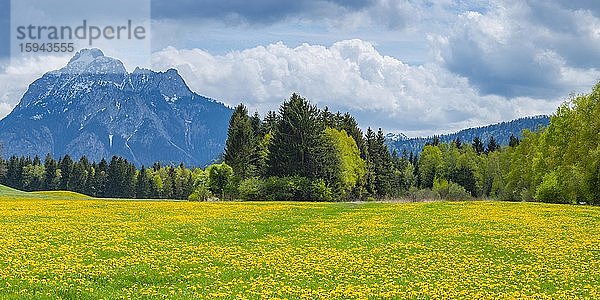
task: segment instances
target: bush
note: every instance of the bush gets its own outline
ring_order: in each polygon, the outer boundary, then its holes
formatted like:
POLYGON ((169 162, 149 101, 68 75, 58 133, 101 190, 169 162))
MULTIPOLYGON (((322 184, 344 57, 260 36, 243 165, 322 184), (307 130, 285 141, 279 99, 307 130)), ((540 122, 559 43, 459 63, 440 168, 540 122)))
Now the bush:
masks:
POLYGON ((436 178, 434 184, 432 191, 440 197, 438 198, 449 200, 466 200, 471 198, 471 194, 465 190, 465 188, 460 185, 448 180, 444 179, 440 179, 436 178))
POLYGON ((413 186, 412 185, 409 189, 408 193, 408 197, 411 201, 415 202, 424 200, 428 200, 439 199, 438 195, 431 190, 429 189, 419 189, 413 186))
POLYGON ((313 181, 307 178, 298 176, 292 176, 290 177, 271 177, 265 181, 262 190, 262 194, 265 199, 273 201, 333 201, 333 193, 331 188, 327 187, 324 181, 320 179, 313 181))
POLYGON ((238 195, 242 200, 251 201, 259 201, 263 199, 262 188, 263 190, 264 183, 261 179, 257 178, 250 178, 243 180, 239 184, 238 189, 238 195))
POLYGON ((559 185, 558 179, 558 175, 554 172, 550 172, 544 176, 542 183, 538 187, 535 192, 535 199, 542 202, 553 203, 562 203, 566 204, 571 202, 562 194, 561 189, 559 185))
POLYGON ((191 201, 207 201, 212 197, 212 193, 210 191, 206 186, 202 185, 198 185, 193 192, 189 195, 188 200, 191 201))
POLYGON ((333 201, 333 194, 332 190, 328 187, 327 187, 325 183, 322 179, 318 179, 313 181, 310 186, 310 192, 307 198, 313 201, 333 201))

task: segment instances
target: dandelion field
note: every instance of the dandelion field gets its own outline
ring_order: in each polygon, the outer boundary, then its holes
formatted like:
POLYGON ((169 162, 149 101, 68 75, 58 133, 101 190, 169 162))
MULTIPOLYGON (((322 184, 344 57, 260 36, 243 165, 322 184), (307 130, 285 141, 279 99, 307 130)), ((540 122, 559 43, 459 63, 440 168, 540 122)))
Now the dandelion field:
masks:
POLYGON ((600 207, 494 202, 451 202, 406 204, 382 203, 207 203, 97 200, 70 194, 28 194, 0 189, 0 299, 117 299, 121 298, 238 299, 277 298, 281 299, 451 298, 521 298, 544 299, 600 298, 600 207))

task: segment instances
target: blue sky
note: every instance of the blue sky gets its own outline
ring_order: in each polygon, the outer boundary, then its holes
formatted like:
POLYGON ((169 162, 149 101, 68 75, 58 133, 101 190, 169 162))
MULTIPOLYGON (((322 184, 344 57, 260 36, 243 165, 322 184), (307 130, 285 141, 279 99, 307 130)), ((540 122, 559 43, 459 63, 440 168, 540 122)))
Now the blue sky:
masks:
MULTIPOLYGON (((245 1, 241 0, 153 0, 151 7, 152 22, 151 67, 157 71, 176 67, 194 91, 232 105, 241 102, 262 113, 275 108, 292 92, 298 92, 319 105, 352 112, 363 126, 377 127, 414 136, 445 132, 532 115, 551 112, 572 93, 587 92, 600 78, 600 2, 596 0, 569 1, 503 0, 492 1, 412 0, 298 0, 294 1, 266 0, 245 1)), ((29 65, 30 74, 16 67, 0 72, 0 117, 6 115, 19 99, 29 81, 44 72, 62 66, 69 58, 57 58, 29 65)), ((127 53, 102 49, 109 55, 124 60, 129 69, 127 53)))

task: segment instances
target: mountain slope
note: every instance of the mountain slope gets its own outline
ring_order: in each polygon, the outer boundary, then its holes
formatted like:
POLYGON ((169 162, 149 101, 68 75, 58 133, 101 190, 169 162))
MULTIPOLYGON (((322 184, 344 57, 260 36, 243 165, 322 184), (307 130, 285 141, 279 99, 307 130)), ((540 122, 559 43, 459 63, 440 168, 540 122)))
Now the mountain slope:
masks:
POLYGON ((0 141, 4 146, 6 155, 44 155, 48 153, 57 156, 68 154, 76 158, 84 155, 95 161, 115 155, 124 157, 137 164, 149 165, 158 161, 169 163, 184 163, 188 165, 204 165, 215 159, 223 150, 227 132, 227 126, 232 110, 224 105, 196 94, 190 90, 176 70, 171 69, 165 72, 154 72, 149 70, 137 69, 132 73, 127 73, 121 61, 105 56, 99 49, 85 49, 76 54, 64 68, 47 73, 30 85, 20 102, 10 114, 0 122, 0 141))
MULTIPOLYGON (((479 137, 486 146, 491 136, 500 144, 504 146, 509 144, 511 134, 521 139, 523 130, 535 131, 548 125, 550 121, 550 117, 546 116, 536 116, 534 117, 528 117, 486 126, 482 127, 466 129, 453 134, 440 135, 438 137, 442 143, 449 143, 458 138, 464 143, 471 143, 475 137, 479 137)), ((387 134, 386 139, 390 151, 396 150, 400 155, 405 149, 407 153, 413 152, 415 154, 419 154, 426 143, 433 141, 433 137, 421 138, 408 138, 402 134, 387 134)))

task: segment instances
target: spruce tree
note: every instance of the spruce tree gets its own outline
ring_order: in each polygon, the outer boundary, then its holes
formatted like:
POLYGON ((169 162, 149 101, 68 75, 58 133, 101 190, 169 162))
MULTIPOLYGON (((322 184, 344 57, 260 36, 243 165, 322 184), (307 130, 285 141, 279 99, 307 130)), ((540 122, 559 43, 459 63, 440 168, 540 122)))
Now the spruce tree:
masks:
POLYGON ((263 130, 262 135, 265 135, 270 132, 273 133, 275 130, 277 126, 278 120, 279 122, 279 117, 275 111, 269 111, 265 117, 263 121, 262 132, 263 130))
POLYGON ((253 158, 256 147, 255 135, 254 134, 255 130, 260 130, 260 128, 256 129, 252 127, 252 122, 248 116, 248 112, 246 108, 243 104, 239 104, 235 109, 229 123, 228 136, 226 143, 226 147, 224 155, 224 161, 234 170, 234 175, 241 179, 249 178, 254 175, 255 167, 252 163, 253 158))
POLYGON ((74 191, 80 193, 85 193, 86 186, 87 182, 87 173, 85 165, 81 161, 74 164, 69 185, 69 190, 74 191))
POLYGON ((366 155, 367 168, 365 178, 365 187, 368 194, 374 196, 377 192, 375 186, 375 176, 376 178, 375 169, 375 163, 374 161, 376 145, 376 139, 375 134, 370 127, 367 130, 365 135, 366 155))
POLYGON ((50 154, 47 154, 44 164, 45 172, 45 180, 43 188, 49 190, 55 190, 58 188, 59 178, 57 178, 57 173, 58 167, 57 163, 54 159, 50 154))
POLYGON ((294 93, 289 100, 283 103, 280 109, 280 118, 273 136, 273 140, 269 148, 269 163, 268 174, 272 176, 277 176, 282 177, 295 175, 310 178, 318 178, 323 172, 326 167, 317 163, 324 149, 323 131, 324 127, 322 123, 319 119, 319 112, 317 108, 313 106, 305 99, 294 93))
POLYGON ((142 165, 137 177, 136 190, 136 198, 141 199, 146 199, 150 197, 151 195, 152 178, 149 176, 148 172, 145 167, 145 166, 142 165))
POLYGON ((393 169, 392 158, 385 142, 385 137, 381 128, 380 128, 376 136, 374 143, 374 148, 371 154, 375 156, 373 157, 375 174, 375 187, 377 196, 382 197, 390 196, 392 193, 392 183, 393 169))
POLYGON ((106 195, 106 188, 108 172, 108 165, 107 161, 103 158, 100 162, 95 170, 94 177, 95 175, 94 181, 95 187, 94 187, 96 195, 96 196, 101 197, 107 196, 106 195))
POLYGON ((499 150, 500 148, 499 144, 498 144, 494 138, 495 137, 490 137, 486 150, 486 154, 499 150))
POLYGON ((61 171, 61 177, 59 187, 59 189, 64 190, 68 190, 71 188, 70 184, 71 176, 73 171, 73 167, 74 163, 69 155, 65 155, 59 162, 59 167, 61 171))
POLYGON ((0 145, 0 184, 1 184, 5 183, 6 177, 7 168, 7 164, 4 159, 3 152, 3 146, 1 142, 0 145))
POLYGON ((479 137, 475 137, 473 140, 472 146, 475 151, 478 155, 481 155, 483 152, 484 154, 484 145, 480 138, 479 137))
POLYGON ((509 146, 513 148, 518 146, 520 142, 520 140, 516 137, 513 135, 511 135, 510 138, 509 142, 509 146))
POLYGON ((258 112, 255 112, 251 118, 250 116, 250 120, 251 126, 253 130, 253 134, 255 138, 255 140, 260 140, 260 137, 264 136, 263 131, 263 121, 262 121, 258 112))

